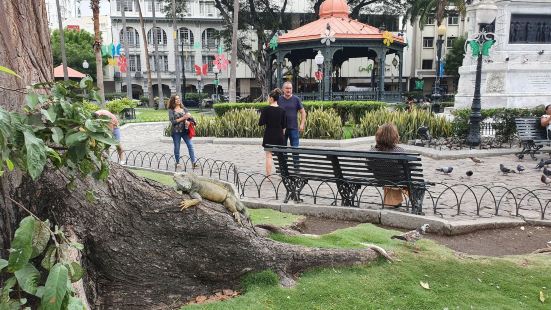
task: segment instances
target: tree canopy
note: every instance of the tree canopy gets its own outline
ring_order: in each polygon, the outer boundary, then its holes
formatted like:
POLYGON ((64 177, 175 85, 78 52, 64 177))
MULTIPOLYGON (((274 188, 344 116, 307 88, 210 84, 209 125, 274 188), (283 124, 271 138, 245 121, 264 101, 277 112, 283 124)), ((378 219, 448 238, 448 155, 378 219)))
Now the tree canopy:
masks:
MULTIPOLYGON (((94 50, 93 46, 95 41, 93 34, 83 30, 78 31, 65 29, 64 31, 65 39, 65 46, 68 66, 76 70, 89 75, 96 81, 96 66, 94 50), (82 66, 85 59, 88 63, 90 68, 84 69, 82 66)), ((59 34, 59 30, 54 30, 51 36, 51 42, 54 67, 62 64, 59 34)), ((106 64, 105 59, 103 64, 106 64)))
POLYGON ((459 76, 458 69, 462 64, 465 56, 465 52, 464 48, 465 42, 465 37, 458 37, 454 42, 452 48, 448 52, 445 57, 445 74, 457 77, 459 76))

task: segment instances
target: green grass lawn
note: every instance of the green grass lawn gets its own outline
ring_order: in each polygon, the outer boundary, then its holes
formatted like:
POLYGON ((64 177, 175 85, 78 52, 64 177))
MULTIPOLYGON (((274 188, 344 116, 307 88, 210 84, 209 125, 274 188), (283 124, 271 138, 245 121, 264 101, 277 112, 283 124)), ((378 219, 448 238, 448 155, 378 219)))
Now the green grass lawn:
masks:
POLYGON ((151 179, 165 185, 171 186, 175 186, 175 182, 173 180, 172 175, 157 173, 149 171, 133 169, 129 169, 137 175, 146 178, 151 179))
MULTIPOLYGON (((164 109, 162 110, 156 110, 152 108, 136 108, 136 119, 132 122, 157 122, 168 121, 168 111, 164 109)), ((205 109, 201 110, 198 108, 189 108, 190 113, 196 116, 201 115, 214 115, 213 109, 205 109)))
MULTIPOLYGON (((301 275, 294 289, 279 288, 277 276, 271 270, 248 275, 242 280, 242 295, 229 301, 210 304, 189 306, 184 308, 220 309, 407 309, 551 309, 551 257, 528 255, 497 258, 457 255, 447 248, 429 240, 419 241, 420 253, 415 253, 401 242, 389 239, 396 231, 380 228, 370 224, 362 224, 355 227, 336 231, 317 238, 301 236, 286 236, 275 234, 271 238, 281 242, 316 247, 362 248, 361 242, 372 243, 394 252, 400 261, 389 263, 381 259, 365 266, 338 268, 319 268, 301 275), (539 299, 539 291, 543 291, 546 299, 543 304, 539 299), (421 287, 420 281, 430 284, 430 290, 421 287)), ((297 220, 296 216, 271 210, 257 210, 249 209, 253 223, 268 223, 276 225, 287 225, 297 220)), ((133 170, 140 175, 170 185, 174 184, 170 176, 155 173, 133 170)))

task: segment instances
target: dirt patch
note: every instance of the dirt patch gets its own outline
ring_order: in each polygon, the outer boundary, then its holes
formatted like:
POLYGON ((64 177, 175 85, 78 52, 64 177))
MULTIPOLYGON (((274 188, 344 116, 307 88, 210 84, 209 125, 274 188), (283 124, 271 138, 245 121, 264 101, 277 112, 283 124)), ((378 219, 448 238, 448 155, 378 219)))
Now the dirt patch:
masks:
MULTIPOLYGON (((461 235, 451 236, 438 235, 428 234, 426 238, 433 240, 454 250, 460 252, 473 255, 496 256, 528 254, 538 249, 545 248, 551 240, 551 227, 533 226, 523 226, 519 227, 476 231, 476 232, 461 235)), ((330 233, 335 230, 340 229, 357 226, 361 222, 339 220, 314 217, 307 217, 300 225, 300 229, 302 233, 313 234, 317 235, 330 233)))
POLYGON ((487 230, 483 230, 467 234, 454 236, 428 235, 428 238, 459 252, 476 255, 497 256, 527 254, 541 248, 546 248, 547 242, 551 241, 551 227, 529 226, 521 226, 521 227, 487 230))

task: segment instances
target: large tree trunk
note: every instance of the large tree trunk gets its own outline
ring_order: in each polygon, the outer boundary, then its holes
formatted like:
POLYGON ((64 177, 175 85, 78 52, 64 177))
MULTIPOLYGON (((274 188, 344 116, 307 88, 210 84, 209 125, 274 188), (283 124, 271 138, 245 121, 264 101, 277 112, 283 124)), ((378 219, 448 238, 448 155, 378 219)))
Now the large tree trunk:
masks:
POLYGON ((28 197, 24 203, 39 214, 56 219, 57 223, 71 228, 85 246, 84 263, 88 277, 86 282, 91 304, 100 305, 107 308, 148 308, 154 305, 169 304, 225 288, 237 289, 240 277, 247 273, 270 269, 287 278, 315 266, 334 266, 364 263, 378 258, 378 253, 370 249, 353 251, 332 249, 314 249, 280 243, 258 236, 249 224, 239 225, 222 205, 208 202, 181 212, 178 205, 184 197, 172 189, 137 176, 115 164, 107 182, 98 182, 91 178, 76 181, 76 190, 67 190, 67 179, 58 171, 48 170, 38 182, 25 181, 21 189, 22 197, 28 197), (84 189, 94 190, 96 202, 87 202, 84 189))
POLYGON ((104 100, 105 96, 104 91, 103 61, 101 51, 102 41, 100 29, 99 12, 100 11, 99 4, 100 0, 91 0, 90 4, 93 12, 94 30, 94 34, 95 38, 94 47, 96 66, 97 86, 99 91, 99 95, 101 99, 100 105, 103 107, 104 105, 104 100))

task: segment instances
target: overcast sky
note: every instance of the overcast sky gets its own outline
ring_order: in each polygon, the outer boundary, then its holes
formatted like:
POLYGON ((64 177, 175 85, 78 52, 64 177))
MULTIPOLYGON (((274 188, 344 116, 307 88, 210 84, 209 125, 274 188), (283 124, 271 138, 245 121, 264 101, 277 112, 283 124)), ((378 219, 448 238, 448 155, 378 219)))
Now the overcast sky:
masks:
MULTIPOLYGON (((83 17, 86 16, 92 16, 92 12, 90 8, 90 1, 86 0, 82 0, 80 4, 81 13, 83 17)), ((109 15, 109 1, 105 0, 100 0, 100 15, 109 15)))

